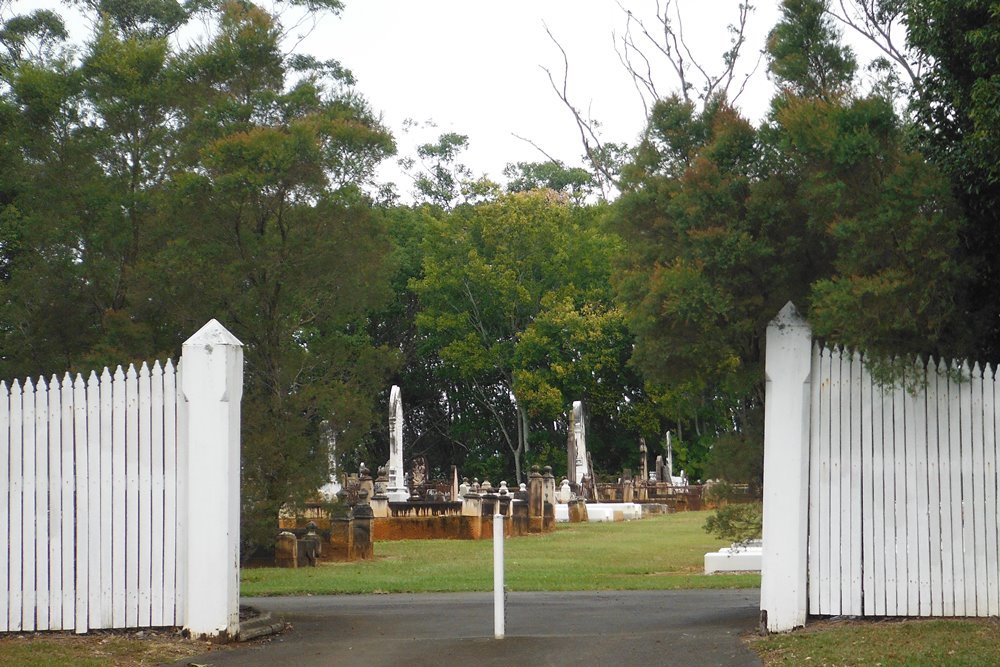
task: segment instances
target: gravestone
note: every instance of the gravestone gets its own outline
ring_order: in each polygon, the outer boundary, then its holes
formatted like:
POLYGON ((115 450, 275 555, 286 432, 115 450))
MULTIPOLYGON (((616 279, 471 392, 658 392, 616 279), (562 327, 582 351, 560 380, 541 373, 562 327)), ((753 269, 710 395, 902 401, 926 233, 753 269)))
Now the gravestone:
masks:
POLYGON ((319 489, 319 494, 326 502, 332 502, 342 488, 342 486, 338 478, 336 459, 336 435, 328 421, 323 421, 321 425, 321 430, 322 436, 326 442, 328 454, 328 482, 319 489))
POLYGON ((574 401, 572 411, 572 419, 568 441, 567 451, 568 475, 571 484, 581 484, 584 477, 590 475, 589 460, 586 445, 586 432, 584 412, 581 401, 574 401))
POLYGON ((388 471, 388 483, 387 494, 390 502, 405 502, 410 498, 409 490, 405 487, 403 463, 403 412, 400 386, 393 385, 390 392, 389 411, 389 425, 390 457, 386 467, 388 471))

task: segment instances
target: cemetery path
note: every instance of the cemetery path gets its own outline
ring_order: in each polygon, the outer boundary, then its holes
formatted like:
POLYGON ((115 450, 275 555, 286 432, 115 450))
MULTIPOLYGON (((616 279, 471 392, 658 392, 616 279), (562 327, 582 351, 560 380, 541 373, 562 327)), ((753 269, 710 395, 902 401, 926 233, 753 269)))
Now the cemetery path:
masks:
POLYGON ((508 597, 505 639, 493 638, 493 593, 363 595, 251 598, 243 601, 289 622, 293 628, 269 641, 183 660, 176 665, 205 664, 213 667, 240 666, 249 667, 355 665, 370 667, 414 667, 450 665, 560 667, 571 665, 609 665, 758 666, 762 662, 739 641, 739 635, 756 628, 759 612, 759 589, 742 590, 553 592, 510 593, 508 597))

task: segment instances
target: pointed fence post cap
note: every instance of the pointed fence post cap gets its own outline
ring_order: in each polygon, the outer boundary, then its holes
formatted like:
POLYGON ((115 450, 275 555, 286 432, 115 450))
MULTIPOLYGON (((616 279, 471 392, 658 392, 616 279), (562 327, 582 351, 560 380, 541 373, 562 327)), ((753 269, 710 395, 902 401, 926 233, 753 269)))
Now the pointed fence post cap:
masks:
POLYGON ((240 341, 219 322, 213 318, 187 340, 183 345, 230 345, 242 347, 242 342, 240 341))
POLYGON ((808 322, 797 309, 792 301, 788 301, 785 305, 771 321, 767 328, 775 327, 779 329, 794 328, 801 328, 810 329, 808 322))

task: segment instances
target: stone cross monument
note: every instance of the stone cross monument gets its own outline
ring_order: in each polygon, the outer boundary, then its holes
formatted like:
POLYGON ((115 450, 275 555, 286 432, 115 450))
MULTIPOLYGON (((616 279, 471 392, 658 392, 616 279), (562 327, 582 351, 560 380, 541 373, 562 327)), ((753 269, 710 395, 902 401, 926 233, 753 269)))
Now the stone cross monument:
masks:
POLYGON ((390 392, 389 411, 389 428, 390 456, 386 467, 388 471, 388 482, 387 493, 389 501, 396 502, 409 500, 409 492, 404 483, 403 454, 403 412, 400 386, 393 385, 390 392))

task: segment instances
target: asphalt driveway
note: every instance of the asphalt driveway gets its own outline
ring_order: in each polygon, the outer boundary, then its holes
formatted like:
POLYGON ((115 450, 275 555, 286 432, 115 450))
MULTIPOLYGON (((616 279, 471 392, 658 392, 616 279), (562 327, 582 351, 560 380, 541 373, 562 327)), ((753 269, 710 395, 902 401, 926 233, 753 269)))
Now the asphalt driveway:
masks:
POLYGON ((472 665, 477 667, 527 665, 532 667, 582 665, 621 665, 748 666, 761 664, 758 658, 740 644, 739 635, 757 627, 759 590, 648 591, 509 593, 505 638, 494 639, 492 593, 245 598, 244 602, 289 622, 293 628, 269 641, 185 659, 176 665, 195 664, 256 667, 350 665, 405 667, 472 665))

